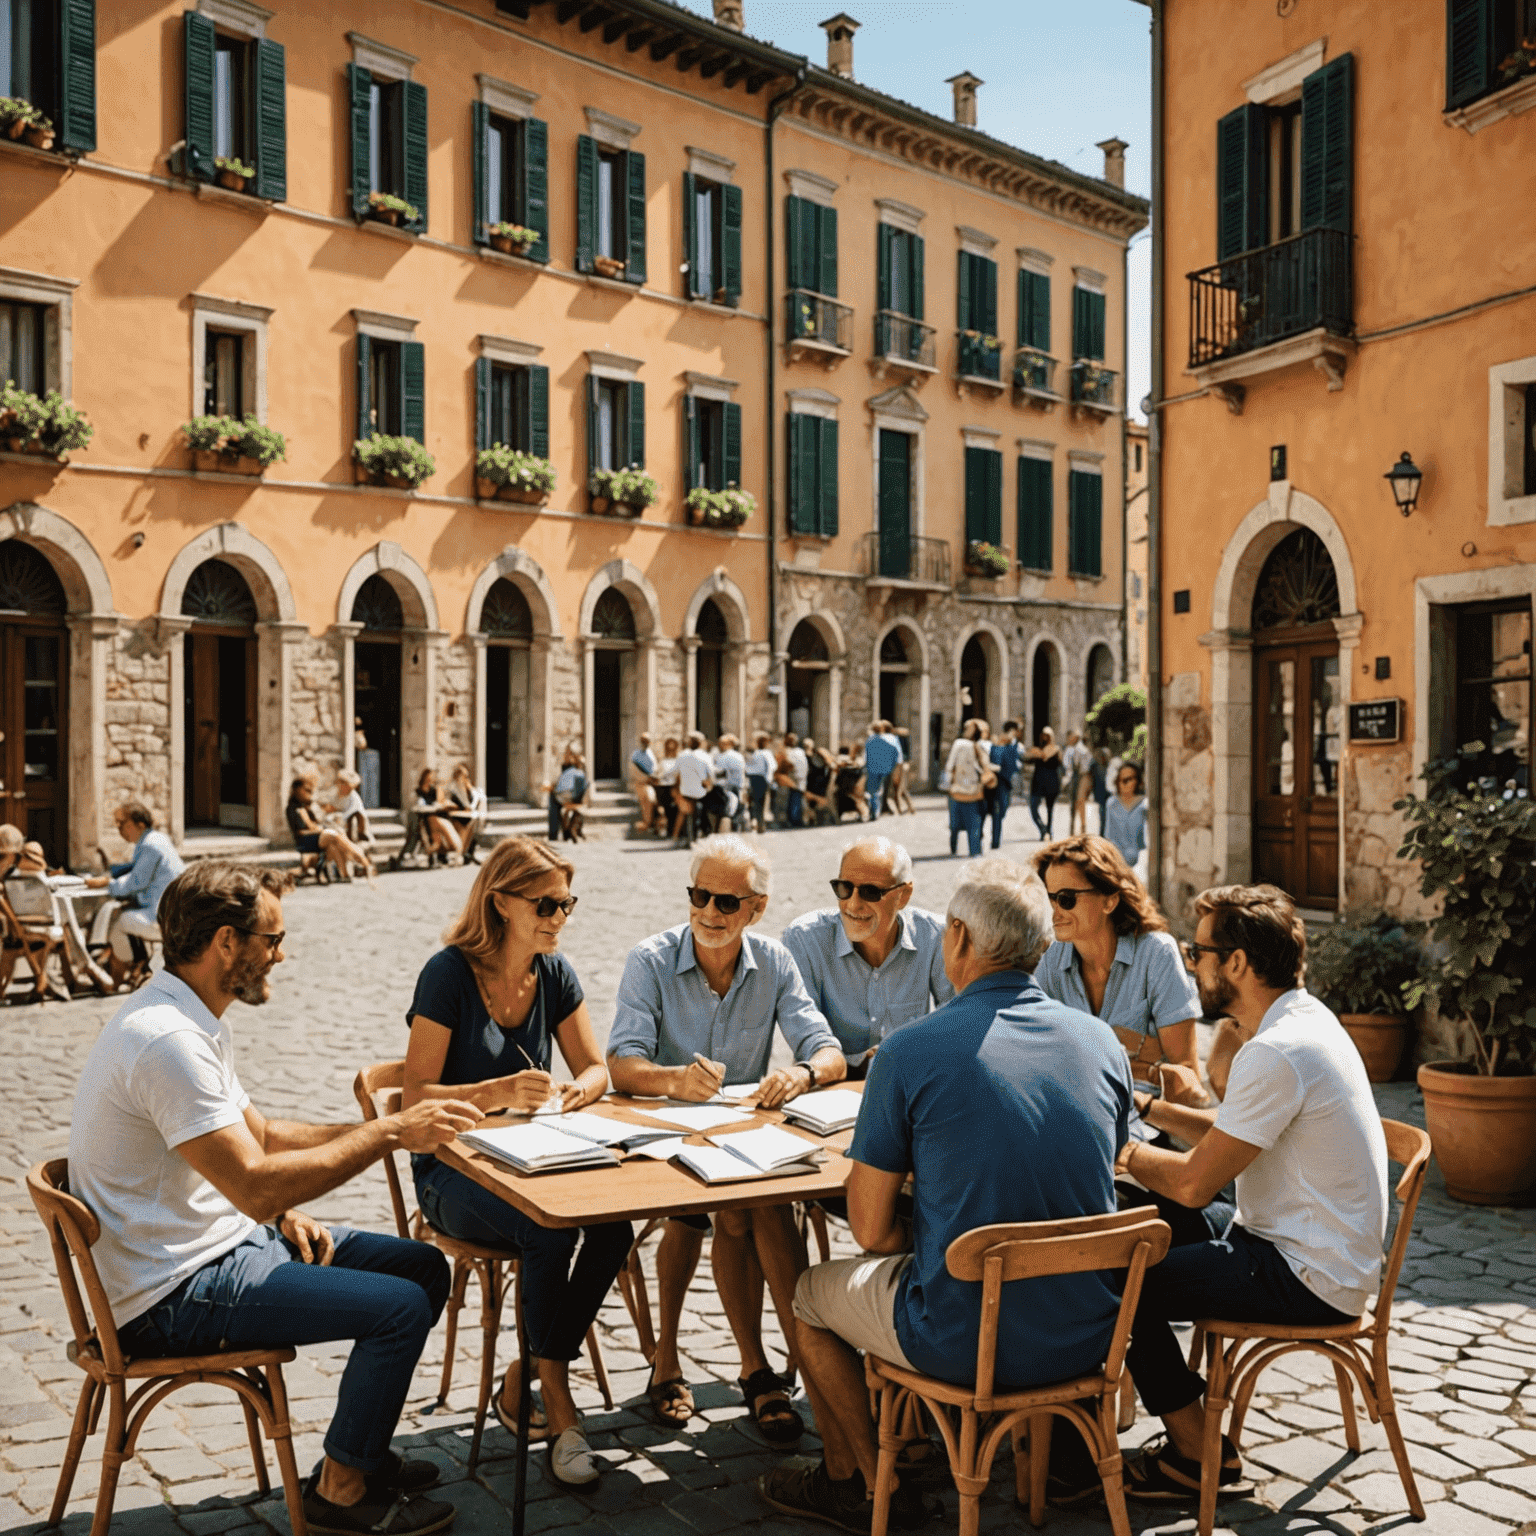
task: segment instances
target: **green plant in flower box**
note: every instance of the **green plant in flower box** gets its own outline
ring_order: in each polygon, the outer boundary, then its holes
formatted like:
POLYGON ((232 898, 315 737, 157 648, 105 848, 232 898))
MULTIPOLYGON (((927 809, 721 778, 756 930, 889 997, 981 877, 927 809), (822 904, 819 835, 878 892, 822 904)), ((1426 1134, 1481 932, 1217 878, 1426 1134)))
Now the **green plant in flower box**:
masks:
POLYGON ((425 448, 413 438, 375 433, 354 443, 354 459, 371 475, 379 477, 389 476, 408 482, 412 488, 417 487, 435 472, 435 461, 425 448))
POLYGON ((968 543, 966 554, 966 564, 969 569, 988 577, 999 577, 1007 574, 1010 568, 1010 558, 1007 551, 987 541, 973 540, 968 543))
POLYGON ((556 483, 556 470, 550 460, 497 443, 476 453, 476 476, 498 486, 507 486, 524 491, 552 492, 556 483))

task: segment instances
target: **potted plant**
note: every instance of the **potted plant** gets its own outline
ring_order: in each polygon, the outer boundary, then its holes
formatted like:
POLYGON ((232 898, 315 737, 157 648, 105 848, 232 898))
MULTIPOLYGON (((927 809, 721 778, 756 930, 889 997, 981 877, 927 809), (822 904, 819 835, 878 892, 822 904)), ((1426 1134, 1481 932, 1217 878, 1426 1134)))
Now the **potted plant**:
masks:
POLYGON ((246 165, 236 157, 225 157, 221 156, 214 159, 217 183, 233 192, 243 192, 256 173, 254 167, 246 165))
POLYGON ((556 471, 550 460, 497 443, 476 453, 477 492, 482 499, 499 499, 534 505, 546 503, 556 483, 556 471))
POLYGON ((23 98, 0 96, 0 133, 13 140, 20 140, 30 124, 41 116, 33 106, 23 98))
POLYGON ((1403 922, 1384 912, 1370 918, 1333 923, 1307 948, 1306 987, 1332 1009, 1358 1049, 1371 1082, 1390 1082, 1395 1074, 1406 1044, 1407 1014, 1403 991, 1417 980, 1423 965, 1422 923, 1403 922))
POLYGON ((394 226, 419 222, 419 210, 406 200, 393 194, 381 192, 369 192, 367 218, 394 226))
POLYGON ((594 469, 589 476, 589 488, 592 512, 637 517, 658 498, 658 488, 655 480, 637 466, 633 465, 618 470, 594 469))
POLYGON ((1521 41, 1512 52, 1499 62, 1497 71, 1501 85, 1508 85, 1536 71, 1536 38, 1528 38, 1521 41))
POLYGON ((358 483, 385 486, 398 489, 414 490, 436 471, 435 461, 422 445, 412 438, 374 433, 354 443, 355 478, 358 483))
POLYGON ((623 279, 626 267, 626 263, 622 260, 602 255, 594 255, 593 260, 593 266, 600 275, 610 279, 623 279))
POLYGON ((260 477, 269 465, 286 458, 286 443, 282 435, 248 414, 242 421, 228 416, 207 415, 194 418, 182 427, 183 436, 192 452, 195 469, 260 477))
POLYGON ((8 451, 51 458, 64 463, 70 450, 86 447, 93 435, 93 429, 83 413, 69 404, 56 390, 41 396, 18 389, 9 380, 0 392, 0 416, 6 423, 3 441, 8 451))
POLYGON ((747 521, 756 508, 755 497, 737 488, 733 481, 725 490, 713 491, 697 486, 687 493, 685 500, 689 521, 694 525, 721 528, 739 527, 747 521))
POLYGON ((967 575, 985 578, 998 578, 1007 574, 1011 564, 1008 552, 999 546, 980 540, 972 540, 967 545, 965 559, 965 570, 967 575))
MULTIPOLYGON (((1427 1062, 1417 1070, 1429 1131, 1451 1196, 1475 1204, 1513 1203, 1536 1186, 1536 888, 1536 807, 1525 790, 1487 778, 1469 781, 1468 764, 1459 758, 1432 762, 1425 768, 1426 793, 1395 802, 1410 824, 1398 856, 1420 861, 1422 894, 1442 903, 1430 930, 1438 953, 1404 994, 1409 1008, 1433 996, 1445 1018, 1462 1020, 1470 1034, 1473 1060, 1427 1062)), ((1477 741, 1461 748, 1463 759, 1481 758, 1485 745, 1477 741)))
POLYGON ((539 231, 507 221, 500 221, 487 226, 488 239, 493 248, 504 254, 513 254, 525 257, 539 239, 539 231))

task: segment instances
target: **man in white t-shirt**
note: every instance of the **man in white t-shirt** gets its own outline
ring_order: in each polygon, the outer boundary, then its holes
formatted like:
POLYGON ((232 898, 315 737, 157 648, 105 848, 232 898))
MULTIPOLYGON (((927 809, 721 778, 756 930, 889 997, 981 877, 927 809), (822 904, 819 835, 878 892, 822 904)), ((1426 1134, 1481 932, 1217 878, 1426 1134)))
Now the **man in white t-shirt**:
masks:
POLYGON ((322 1224, 296 1207, 325 1195, 395 1148, 429 1153, 482 1118, 471 1104, 436 1098, 365 1124, 318 1126, 266 1119, 254 1108, 237 1075, 227 1009, 234 1000, 261 1005, 270 995, 269 973, 283 959, 282 897, 290 877, 274 870, 200 859, 165 889, 158 910, 166 969, 130 998, 101 1032, 83 1067, 73 1109, 68 1158, 70 1187, 101 1223, 93 1256, 127 1355, 157 1357, 355 1339, 317 1475, 306 1484, 305 1511, 311 1531, 423 1536, 453 1522, 454 1506, 421 1495, 438 1477, 430 1461, 404 1461, 389 1447, 421 1350, 449 1295, 450 1272, 440 1252, 428 1245, 322 1224))
MULTIPOLYGON (((1216 887, 1196 899, 1197 939, 1185 947, 1206 1017, 1230 1016, 1244 1041, 1232 1063, 1224 1100, 1216 1110, 1192 1109, 1137 1093, 1137 1107, 1148 1124, 1194 1145, 1185 1153, 1131 1139, 1116 1165, 1157 1196, 1206 1213, 1212 1239, 1174 1248, 1147 1276, 1133 1325, 1128 1364, 1145 1408, 1165 1421, 1167 1442, 1149 1448, 1127 1470, 1126 1492, 1151 1502, 1191 1502, 1198 1498, 1204 1418, 1202 1378, 1187 1365, 1169 1322, 1205 1315, 1252 1322, 1315 1326, 1359 1318, 1379 1284, 1388 1207, 1387 1154, 1380 1119, 1360 1056, 1334 1015, 1302 987, 1306 930, 1289 897, 1272 885, 1216 887), (1214 1199, 1235 1178, 1236 1208, 1214 1199)), ((1224 1497, 1241 1490, 1241 1464, 1230 1441, 1224 1438, 1220 1491, 1224 1497)))
POLYGON ((682 812, 679 841, 686 846, 691 845, 695 832, 699 805, 714 783, 715 772, 713 759, 705 749, 705 739, 699 731, 692 731, 686 737, 686 749, 677 757, 678 794, 682 802, 682 812))

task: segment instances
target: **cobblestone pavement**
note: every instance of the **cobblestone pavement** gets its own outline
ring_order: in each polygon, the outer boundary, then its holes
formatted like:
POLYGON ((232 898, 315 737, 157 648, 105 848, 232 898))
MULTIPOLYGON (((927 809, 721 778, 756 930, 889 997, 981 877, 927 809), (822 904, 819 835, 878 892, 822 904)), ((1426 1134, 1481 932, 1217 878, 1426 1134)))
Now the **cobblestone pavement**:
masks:
MULTIPOLYGON (((1450 1201, 1432 1168, 1395 1311, 1394 1379, 1432 1534, 1490 1536, 1536 1522, 1536 1211, 1480 1210, 1450 1201)), ((243 1081, 265 1113, 307 1119, 353 1119, 352 1079, 359 1065, 401 1052, 413 978, 467 892, 473 871, 454 869, 390 875, 377 887, 303 888, 286 903, 287 957, 265 1010, 233 1010, 243 1081)), ((63 1353, 68 1329, 45 1241, 24 1190, 23 1170, 38 1158, 63 1154, 78 1068, 113 1004, 102 1000, 0 1010, 5 1069, 0 1150, 0 1530, 34 1527, 47 1513, 80 1377, 63 1353)), ((529 1531, 656 1533, 784 1532, 808 1529, 770 1516, 751 1483, 777 1460, 750 1430, 733 1384, 735 1354, 704 1263, 684 1318, 685 1365, 701 1411, 685 1434, 658 1429, 644 1410, 645 1367, 618 1297, 604 1309, 599 1333, 617 1407, 604 1411, 587 1363, 581 1361, 578 1395, 607 1472, 593 1494, 561 1495, 533 1464, 529 1531)), ((1253 1499, 1222 1505, 1222 1523, 1254 1535, 1384 1532, 1406 1521, 1404 1498, 1380 1429, 1362 1422, 1363 1452, 1347 1452, 1330 1369, 1318 1358, 1292 1354, 1269 1371, 1246 1424, 1245 1451, 1258 1488, 1253 1499)), ((156 1410, 118 1489, 116 1527, 134 1536, 287 1531, 280 1495, 256 1499, 243 1423, 229 1395, 192 1387, 156 1410)), ((576 847, 578 908, 564 944, 583 982, 602 1037, 627 948, 657 927, 683 919, 686 854, 657 844, 605 842, 576 847)), ((463 1533, 504 1529, 513 1488, 509 1440, 493 1423, 476 1480, 464 1476, 479 1340, 472 1296, 446 1410, 432 1411, 442 1360, 441 1326, 423 1355, 399 1444, 423 1447, 439 1463, 463 1533)), ((776 935, 799 912, 831 901, 826 886, 847 828, 767 835, 777 880, 763 930, 776 935)), ((286 1372, 303 1468, 318 1458, 346 1346, 306 1350, 286 1372)), ((918 903, 941 910, 962 860, 950 860, 941 802, 927 801, 916 816, 883 823, 914 852, 918 903)), ((383 1173, 373 1169, 317 1206, 323 1218, 390 1229, 383 1173)), ((65 1530, 86 1530, 99 1472, 99 1439, 88 1441, 65 1530)), ((1005 1452, 983 1511, 983 1529, 1024 1524, 1011 1499, 1012 1467, 1005 1452)), ((1049 1514, 1048 1527, 1071 1535, 1108 1529, 1103 1507, 1049 1514)), ((1379 1089, 1382 1112, 1422 1124, 1422 1103, 1410 1084, 1379 1089)), ((1031 850, 1026 809, 1015 808, 1003 852, 1022 858, 1031 850)), ((1170 1514, 1131 1507, 1137 1529, 1170 1525, 1170 1514)), ((946 1528, 955 1528, 955 1497, 946 1494, 946 1528)), ((1151 1433, 1144 1416, 1128 1439, 1151 1433)))

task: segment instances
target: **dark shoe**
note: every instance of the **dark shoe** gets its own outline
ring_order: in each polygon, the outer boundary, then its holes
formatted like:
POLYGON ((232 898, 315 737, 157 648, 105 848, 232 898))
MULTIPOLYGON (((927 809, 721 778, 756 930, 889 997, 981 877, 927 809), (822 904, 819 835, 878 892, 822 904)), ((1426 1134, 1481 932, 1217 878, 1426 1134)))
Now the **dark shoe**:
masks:
MULTIPOLYGON (((1201 1466, 1197 1460, 1183 1456, 1163 1438, 1148 1444, 1137 1458, 1125 1462, 1124 1483, 1126 1495, 1142 1502, 1175 1504, 1198 1502, 1201 1485, 1201 1466)), ((1254 1488, 1243 1474, 1241 1460, 1230 1438, 1224 1435, 1222 1439, 1222 1462, 1218 1480, 1217 1499, 1221 1500, 1249 1496, 1254 1488)))
POLYGON ((447 1528, 456 1518, 456 1508, 451 1504, 396 1490, 387 1494, 378 1494, 371 1486, 358 1503, 348 1506, 336 1505, 320 1496, 312 1484, 304 1494, 304 1513, 309 1530, 321 1536, 424 1536, 447 1528))
MULTIPOLYGON (((766 1503, 783 1513, 818 1521, 857 1536, 865 1536, 872 1526, 873 1500, 867 1493, 862 1475, 856 1470, 852 1477, 837 1482, 828 1476, 824 1460, 813 1467, 780 1467, 760 1477, 756 1486, 766 1503)), ((923 1499, 916 1490, 899 1482, 891 1500, 889 1526, 899 1530, 919 1529, 939 1512, 939 1506, 923 1499)))
MULTIPOLYGON (((369 1491, 387 1500, 397 1493, 415 1494, 436 1484, 440 1477, 440 1469, 435 1462, 424 1459, 407 1459, 391 1449, 387 1454, 386 1464, 375 1472, 367 1475, 369 1491)), ((323 1458, 312 1470, 305 1487, 312 1488, 316 1485, 323 1466, 323 1458)))
POLYGON ((737 1384, 759 1432, 770 1446, 789 1446, 799 1440, 804 1432, 804 1424, 798 1413, 791 1405, 788 1391, 782 1378, 769 1367, 764 1367, 745 1379, 738 1379, 737 1384))

